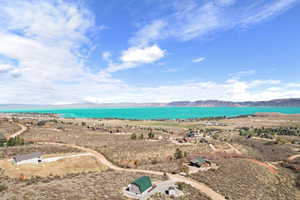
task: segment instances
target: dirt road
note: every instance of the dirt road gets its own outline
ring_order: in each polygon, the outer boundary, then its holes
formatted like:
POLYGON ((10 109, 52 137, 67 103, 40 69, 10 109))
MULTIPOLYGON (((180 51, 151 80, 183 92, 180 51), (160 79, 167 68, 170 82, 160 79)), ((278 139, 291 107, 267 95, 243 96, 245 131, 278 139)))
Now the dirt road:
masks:
MULTIPOLYGON (((105 156, 100 153, 89 148, 84 147, 72 144, 67 144, 48 142, 39 142, 39 144, 45 144, 58 145, 70 147, 79 149, 80 150, 93 154, 96 159, 109 168, 117 171, 121 171, 134 172, 144 173, 162 176, 164 173, 162 172, 149 170, 131 169, 121 168, 115 165, 105 158, 105 156)), ((183 182, 190 185, 205 194, 213 200, 225 200, 225 197, 224 197, 213 190, 206 185, 189 178, 184 177, 179 175, 167 174, 170 180, 178 182, 183 182)))
POLYGON ((26 131, 27 131, 28 128, 22 124, 18 123, 17 124, 20 128, 21 126, 21 130, 20 130, 13 134, 8 137, 8 139, 16 137, 22 134, 26 131))
POLYGON ((300 154, 298 154, 288 157, 288 159, 286 160, 291 161, 299 157, 300 157, 300 154))
MULTIPOLYGON (((37 144, 45 144, 58 145, 76 148, 91 154, 99 161, 104 165, 111 169, 118 171, 122 171, 135 172, 144 173, 162 176, 164 175, 164 173, 159 171, 146 170, 134 169, 128 169, 119 167, 115 165, 108 160, 107 160, 105 156, 98 152, 89 148, 88 148, 73 144, 68 144, 49 142, 40 142, 37 144)), ((190 185, 201 192, 205 194, 213 200, 225 200, 225 197, 216 192, 210 188, 206 185, 189 178, 184 177, 179 175, 167 174, 170 180, 178 182, 183 182, 190 185)), ((10 136, 8 137, 10 138, 18 136, 25 132, 27 129, 27 127, 21 124, 17 124, 21 127, 21 130, 17 132, 10 136)))

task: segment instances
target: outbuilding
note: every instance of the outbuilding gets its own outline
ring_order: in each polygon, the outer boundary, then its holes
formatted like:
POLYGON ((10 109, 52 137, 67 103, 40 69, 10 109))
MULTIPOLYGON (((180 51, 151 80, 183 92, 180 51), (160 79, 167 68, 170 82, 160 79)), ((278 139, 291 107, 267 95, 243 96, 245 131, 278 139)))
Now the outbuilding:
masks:
POLYGON ((42 157, 41 159, 42 153, 40 152, 34 152, 34 153, 19 155, 18 155, 14 157, 13 156, 13 161, 16 165, 25 164, 37 164, 41 162, 42 162, 42 157))
POLYGON ((211 162, 209 160, 199 157, 194 159, 193 158, 190 162, 191 167, 192 166, 199 167, 209 167, 211 166, 211 162))
POLYGON ((141 177, 137 179, 130 184, 129 183, 128 190, 128 191, 136 194, 141 194, 147 191, 151 188, 152 188, 152 183, 150 177, 146 176, 142 176, 144 177, 141 177))

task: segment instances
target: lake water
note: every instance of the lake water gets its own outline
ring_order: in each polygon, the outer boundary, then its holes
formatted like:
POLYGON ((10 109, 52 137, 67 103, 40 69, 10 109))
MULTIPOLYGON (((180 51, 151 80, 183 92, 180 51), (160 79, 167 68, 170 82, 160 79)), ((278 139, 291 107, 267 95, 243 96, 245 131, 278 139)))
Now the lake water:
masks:
POLYGON ((288 114, 300 114, 300 107, 295 108, 289 107, 223 107, 165 107, 161 108, 153 107, 148 107, 146 108, 98 108, 68 109, 47 109, 25 110, 0 110, 0 112, 17 112, 40 113, 51 113, 60 114, 60 116, 70 118, 110 118, 133 119, 177 119, 200 118, 209 117, 228 116, 236 116, 248 114, 253 114, 259 112, 278 112, 288 114))

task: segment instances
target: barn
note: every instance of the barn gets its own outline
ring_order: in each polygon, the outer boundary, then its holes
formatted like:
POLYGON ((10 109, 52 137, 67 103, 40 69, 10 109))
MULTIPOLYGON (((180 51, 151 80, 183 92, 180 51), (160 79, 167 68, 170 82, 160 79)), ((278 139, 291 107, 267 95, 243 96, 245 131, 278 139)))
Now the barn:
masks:
POLYGON ((13 156, 13 161, 16 165, 25 164, 37 164, 41 162, 42 162, 42 157, 41 159, 42 153, 40 152, 34 152, 34 153, 19 155, 18 155, 14 157, 13 156))
POLYGON ((145 192, 151 188, 152 188, 152 183, 150 177, 146 176, 142 176, 144 177, 141 177, 132 182, 128 187, 128 191, 136 194, 141 194, 145 192))
POLYGON ((199 167, 209 167, 211 166, 211 162, 210 161, 200 157, 193 159, 190 161, 190 165, 192 166, 199 167))

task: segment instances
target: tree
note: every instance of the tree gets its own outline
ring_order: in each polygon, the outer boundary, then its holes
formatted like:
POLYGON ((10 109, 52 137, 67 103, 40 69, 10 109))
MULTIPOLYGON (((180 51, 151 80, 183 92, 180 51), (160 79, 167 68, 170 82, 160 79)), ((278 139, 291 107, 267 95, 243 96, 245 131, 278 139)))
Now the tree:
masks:
POLYGON ((142 140, 144 139, 144 137, 143 133, 141 133, 139 139, 142 140))
POLYGON ((132 133, 131 136, 131 140, 136 140, 137 139, 137 135, 134 133, 132 133))
POLYGON ((152 129, 148 134, 148 138, 151 139, 152 139, 156 136, 155 135, 152 131, 152 129))
POLYGON ((183 154, 181 150, 178 148, 177 148, 174 154, 174 158, 177 159, 175 160, 183 158, 183 154))

